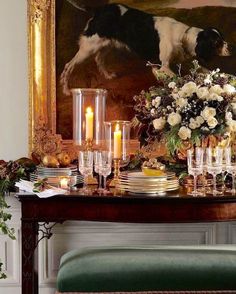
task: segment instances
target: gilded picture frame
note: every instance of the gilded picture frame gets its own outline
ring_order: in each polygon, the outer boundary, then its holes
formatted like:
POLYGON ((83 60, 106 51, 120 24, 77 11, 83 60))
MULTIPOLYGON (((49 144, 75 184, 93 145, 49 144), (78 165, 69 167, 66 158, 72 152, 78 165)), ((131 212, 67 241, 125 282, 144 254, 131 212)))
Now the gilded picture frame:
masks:
MULTIPOLYGON (((46 153, 49 154, 55 154, 65 150, 75 157, 77 152, 77 149, 72 140, 62 140, 62 136, 56 130, 56 80, 56 51, 55 47, 56 41, 56 25, 55 21, 56 17, 55 12, 56 0, 28 0, 28 43, 29 65, 29 154, 41 155, 46 153)), ((138 140, 131 140, 131 151, 134 152, 139 148, 139 144, 138 140)))

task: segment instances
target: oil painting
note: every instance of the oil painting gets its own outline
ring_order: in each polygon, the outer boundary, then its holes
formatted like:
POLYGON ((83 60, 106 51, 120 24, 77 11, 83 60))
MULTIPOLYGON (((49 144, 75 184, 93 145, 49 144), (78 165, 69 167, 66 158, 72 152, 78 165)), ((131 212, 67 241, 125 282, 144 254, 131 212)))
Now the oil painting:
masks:
POLYGON ((55 0, 56 20, 56 118, 56 132, 62 135, 63 139, 72 139, 72 96, 69 91, 65 91, 65 81, 68 90, 74 88, 104 88, 108 90, 106 120, 116 119, 131 120, 134 115, 134 104, 133 97, 142 90, 146 90, 157 83, 151 67, 146 63, 156 64, 161 67, 168 67, 171 73, 176 71, 180 62, 173 53, 177 51, 176 46, 181 46, 184 53, 188 53, 189 58, 182 58, 181 62, 183 66, 182 71, 187 70, 196 53, 206 68, 220 67, 223 72, 235 73, 236 69, 235 53, 236 35, 236 1, 230 0, 120 0, 118 6, 114 0, 109 1, 55 0), (115 14, 110 14, 110 10, 104 10, 104 5, 111 5, 116 12, 119 7, 119 17, 125 17, 132 7, 133 16, 126 17, 126 23, 118 41, 112 35, 117 28, 119 20, 115 18, 115 14), (103 24, 102 33, 106 37, 98 39, 90 48, 90 42, 103 24), (81 55, 82 45, 86 49, 82 52, 86 55, 78 62, 73 57, 81 55), (101 19, 91 18, 97 15, 95 11, 103 11, 101 19), (86 43, 78 42, 86 34, 86 43), (214 53, 212 57, 208 56, 214 48, 214 53), (172 47, 171 57, 167 52, 172 47), (96 46, 100 46, 100 52, 96 51, 96 46), (189 38, 179 37, 181 33, 189 38), (105 42, 109 37, 113 42, 105 42), (127 32, 126 39, 121 37, 127 32), (104 23, 101 21, 108 15, 104 23), (150 25, 150 18, 154 19, 150 25), (118 42, 120 40, 126 40, 125 42, 118 42), (127 35, 133 30, 132 35, 127 35), (213 46, 210 42, 214 42, 213 46))

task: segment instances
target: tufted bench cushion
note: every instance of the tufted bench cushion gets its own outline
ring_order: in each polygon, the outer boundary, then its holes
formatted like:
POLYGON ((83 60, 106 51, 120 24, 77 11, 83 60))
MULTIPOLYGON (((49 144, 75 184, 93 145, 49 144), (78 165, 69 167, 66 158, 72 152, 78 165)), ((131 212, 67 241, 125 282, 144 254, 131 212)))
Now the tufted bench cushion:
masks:
POLYGON ((171 291, 186 291, 183 293, 208 293, 207 290, 213 291, 209 293, 236 293, 236 246, 157 246, 155 247, 101 247, 71 251, 62 256, 59 270, 57 278, 57 287, 58 293, 79 292, 79 293, 98 292, 106 293, 121 292, 161 293, 168 291, 163 293, 173 293, 171 291))

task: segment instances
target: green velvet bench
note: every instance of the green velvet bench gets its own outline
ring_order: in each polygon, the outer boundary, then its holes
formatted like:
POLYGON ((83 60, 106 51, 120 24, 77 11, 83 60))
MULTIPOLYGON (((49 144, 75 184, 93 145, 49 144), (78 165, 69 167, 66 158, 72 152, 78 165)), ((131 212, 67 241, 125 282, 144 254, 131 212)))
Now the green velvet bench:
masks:
POLYGON ((61 257, 60 267, 57 278, 57 294, 82 293, 149 293, 153 294, 159 293, 236 293, 236 246, 158 246, 154 247, 102 247, 72 251, 65 254, 61 257))

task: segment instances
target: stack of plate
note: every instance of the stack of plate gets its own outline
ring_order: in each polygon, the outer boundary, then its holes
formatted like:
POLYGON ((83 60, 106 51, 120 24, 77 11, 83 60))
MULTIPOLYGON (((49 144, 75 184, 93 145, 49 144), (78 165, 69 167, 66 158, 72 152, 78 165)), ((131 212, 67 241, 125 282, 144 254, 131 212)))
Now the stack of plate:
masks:
POLYGON ((80 184, 83 183, 83 176, 80 175, 76 166, 75 165, 64 168, 49 168, 41 166, 38 166, 36 171, 35 172, 30 174, 30 180, 33 182, 38 180, 39 179, 47 178, 49 184, 54 186, 58 186, 59 180, 60 177, 67 176, 76 176, 76 184, 80 184))
POLYGON ((119 178, 118 182, 115 187, 123 192, 127 192, 133 194, 143 194, 160 195, 164 195, 168 191, 173 191, 179 189, 179 182, 176 177, 174 172, 169 172, 164 176, 147 176, 140 172, 132 172, 128 173, 122 173, 119 178))

